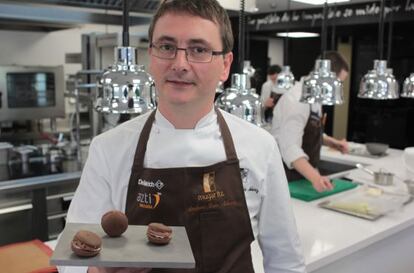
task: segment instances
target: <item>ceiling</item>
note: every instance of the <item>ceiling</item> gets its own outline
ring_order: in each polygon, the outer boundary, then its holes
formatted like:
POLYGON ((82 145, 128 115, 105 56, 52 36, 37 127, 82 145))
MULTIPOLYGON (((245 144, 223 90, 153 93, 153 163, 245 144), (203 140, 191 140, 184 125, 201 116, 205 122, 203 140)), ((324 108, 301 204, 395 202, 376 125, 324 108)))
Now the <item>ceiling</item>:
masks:
MULTIPOLYGON (((86 23, 107 24, 121 24, 122 20, 122 8, 123 0, 21 0, 17 1, 5 0, 0 0, 0 29, 16 30, 49 31, 74 27, 78 25, 86 23)), ((159 5, 160 0, 129 0, 130 8, 130 25, 148 24, 150 20, 151 16, 159 5)), ((259 13, 287 10, 288 0, 255 0, 259 13)), ((319 6, 300 3, 291 0, 291 10, 315 8, 319 6)), ((365 2, 377 2, 380 0, 353 0, 343 3, 338 3, 338 5, 346 5, 365 2)), ((229 11, 230 16, 238 16, 238 11, 229 11)), ((226 0, 232 2, 238 0, 226 0)))
MULTIPOLYGON (((261 12, 265 12, 280 11, 287 10, 288 6, 288 1, 290 0, 256 0, 256 5, 259 10, 257 11, 261 12)), ((292 10, 303 9, 315 8, 316 7, 320 7, 323 5, 311 5, 298 2, 292 0, 290 6, 292 10)), ((347 5, 359 3, 370 2, 379 2, 379 0, 350 0, 352 1, 335 4, 338 5, 347 5)))

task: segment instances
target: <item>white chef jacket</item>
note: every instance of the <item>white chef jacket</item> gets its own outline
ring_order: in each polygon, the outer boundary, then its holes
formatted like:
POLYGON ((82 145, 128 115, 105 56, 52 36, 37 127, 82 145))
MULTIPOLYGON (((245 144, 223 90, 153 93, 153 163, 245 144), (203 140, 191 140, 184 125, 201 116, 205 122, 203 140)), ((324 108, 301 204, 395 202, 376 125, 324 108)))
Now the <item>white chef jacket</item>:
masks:
POLYGON ((283 94, 287 91, 277 88, 276 84, 271 80, 269 78, 262 86, 260 99, 261 99, 262 104, 264 105, 265 101, 269 98, 272 92, 276 93, 277 94, 283 94))
POLYGON ((293 168, 292 163, 296 160, 302 157, 309 159, 308 155, 302 150, 302 141, 305 127, 308 121, 310 115, 310 111, 314 112, 321 116, 322 110, 322 105, 319 103, 309 104, 300 102, 303 83, 303 77, 300 81, 295 83, 295 85, 285 94, 280 98, 273 111, 273 116, 271 134, 274 136, 278 143, 283 160, 290 170, 293 168))
MULTIPOLYGON (((276 142, 266 131, 235 116, 222 111, 231 132, 240 164, 244 174, 243 184, 253 232, 261 247, 263 254, 263 262, 266 273, 305 272, 304 261, 290 202, 287 182, 276 142)), ((102 215, 107 211, 115 209, 125 211, 127 190, 135 151, 140 133, 149 114, 145 114, 122 124, 94 138, 90 146, 89 155, 83 170, 80 183, 70 206, 67 217, 67 222, 99 223, 102 215)), ((225 152, 216 114, 213 110, 199 121, 194 129, 177 129, 157 111, 148 142, 144 162, 145 167, 152 168, 194 167, 209 165, 226 160, 225 152)), ((65 267, 58 272, 86 272, 86 268, 65 267)))
POLYGON ((260 98, 263 105, 264 105, 265 101, 269 98, 271 93, 275 86, 275 84, 269 79, 262 85, 260 98))

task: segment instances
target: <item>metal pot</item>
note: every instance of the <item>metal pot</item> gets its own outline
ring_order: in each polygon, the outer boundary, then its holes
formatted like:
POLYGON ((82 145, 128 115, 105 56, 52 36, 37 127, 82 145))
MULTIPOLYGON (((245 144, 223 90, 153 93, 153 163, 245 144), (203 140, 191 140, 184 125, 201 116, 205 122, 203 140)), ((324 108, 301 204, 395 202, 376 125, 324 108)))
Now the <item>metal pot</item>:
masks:
POLYGON ((10 143, 4 142, 0 142, 0 165, 3 165, 7 164, 10 156, 10 153, 13 147, 10 143))
POLYGON ((374 183, 380 185, 386 186, 391 185, 393 184, 394 174, 389 172, 385 172, 381 170, 376 172, 369 169, 358 163, 357 165, 356 163, 356 167, 368 173, 374 177, 374 183))
POLYGON ((14 146, 7 142, 0 142, 0 165, 4 165, 8 163, 9 161, 11 149, 12 150, 14 146))
POLYGON ((414 195, 414 180, 411 180, 410 179, 402 181, 406 184, 407 188, 409 194, 414 195))

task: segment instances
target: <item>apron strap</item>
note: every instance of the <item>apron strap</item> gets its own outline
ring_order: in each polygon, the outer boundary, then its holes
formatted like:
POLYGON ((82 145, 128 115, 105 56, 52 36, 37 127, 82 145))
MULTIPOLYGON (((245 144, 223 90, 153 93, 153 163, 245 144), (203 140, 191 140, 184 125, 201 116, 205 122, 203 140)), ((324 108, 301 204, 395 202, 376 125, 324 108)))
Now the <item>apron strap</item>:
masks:
POLYGON ((220 130, 222 135, 223 141, 224 146, 227 159, 230 162, 236 161, 238 160, 233 140, 229 129, 227 124, 224 119, 223 115, 217 107, 215 107, 215 109, 220 130))
POLYGON ((145 123, 141 133, 140 136, 137 147, 135 152, 133 165, 133 169, 139 168, 139 169, 143 168, 144 159, 148 141, 152 126, 153 123, 155 119, 156 109, 152 111, 152 112, 145 123))
MULTIPOLYGON (((132 168, 139 168, 139 169, 143 168, 144 159, 148 141, 152 126, 155 119, 156 110, 154 110, 149 116, 143 127, 136 149, 132 168)), ((224 119, 224 118, 219 109, 216 106, 215 109, 220 130, 222 135, 224 147, 228 163, 229 162, 233 162, 238 160, 233 140, 229 129, 227 124, 224 119)))

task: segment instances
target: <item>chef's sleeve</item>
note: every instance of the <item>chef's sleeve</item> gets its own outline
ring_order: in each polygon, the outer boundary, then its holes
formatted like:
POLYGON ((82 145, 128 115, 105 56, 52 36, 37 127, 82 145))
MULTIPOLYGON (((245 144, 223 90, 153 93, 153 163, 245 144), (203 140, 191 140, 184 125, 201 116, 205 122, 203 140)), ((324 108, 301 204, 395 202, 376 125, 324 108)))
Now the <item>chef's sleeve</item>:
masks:
POLYGON ((288 188, 288 183, 285 174, 277 145, 275 144, 273 151, 267 163, 267 171, 264 183, 263 193, 259 218, 259 224, 258 241, 263 254, 263 264, 266 273, 301 273, 306 272, 305 264, 302 252, 302 249, 297 231, 296 224, 291 205, 291 201, 288 188))
POLYGON ((302 140, 305 127, 309 117, 310 110, 309 105, 301 103, 292 97, 283 95, 274 109, 271 133, 274 136, 278 143, 280 148, 280 152, 283 160, 289 169, 293 169, 292 163, 296 160, 302 157, 309 159, 308 155, 302 150, 302 140))

